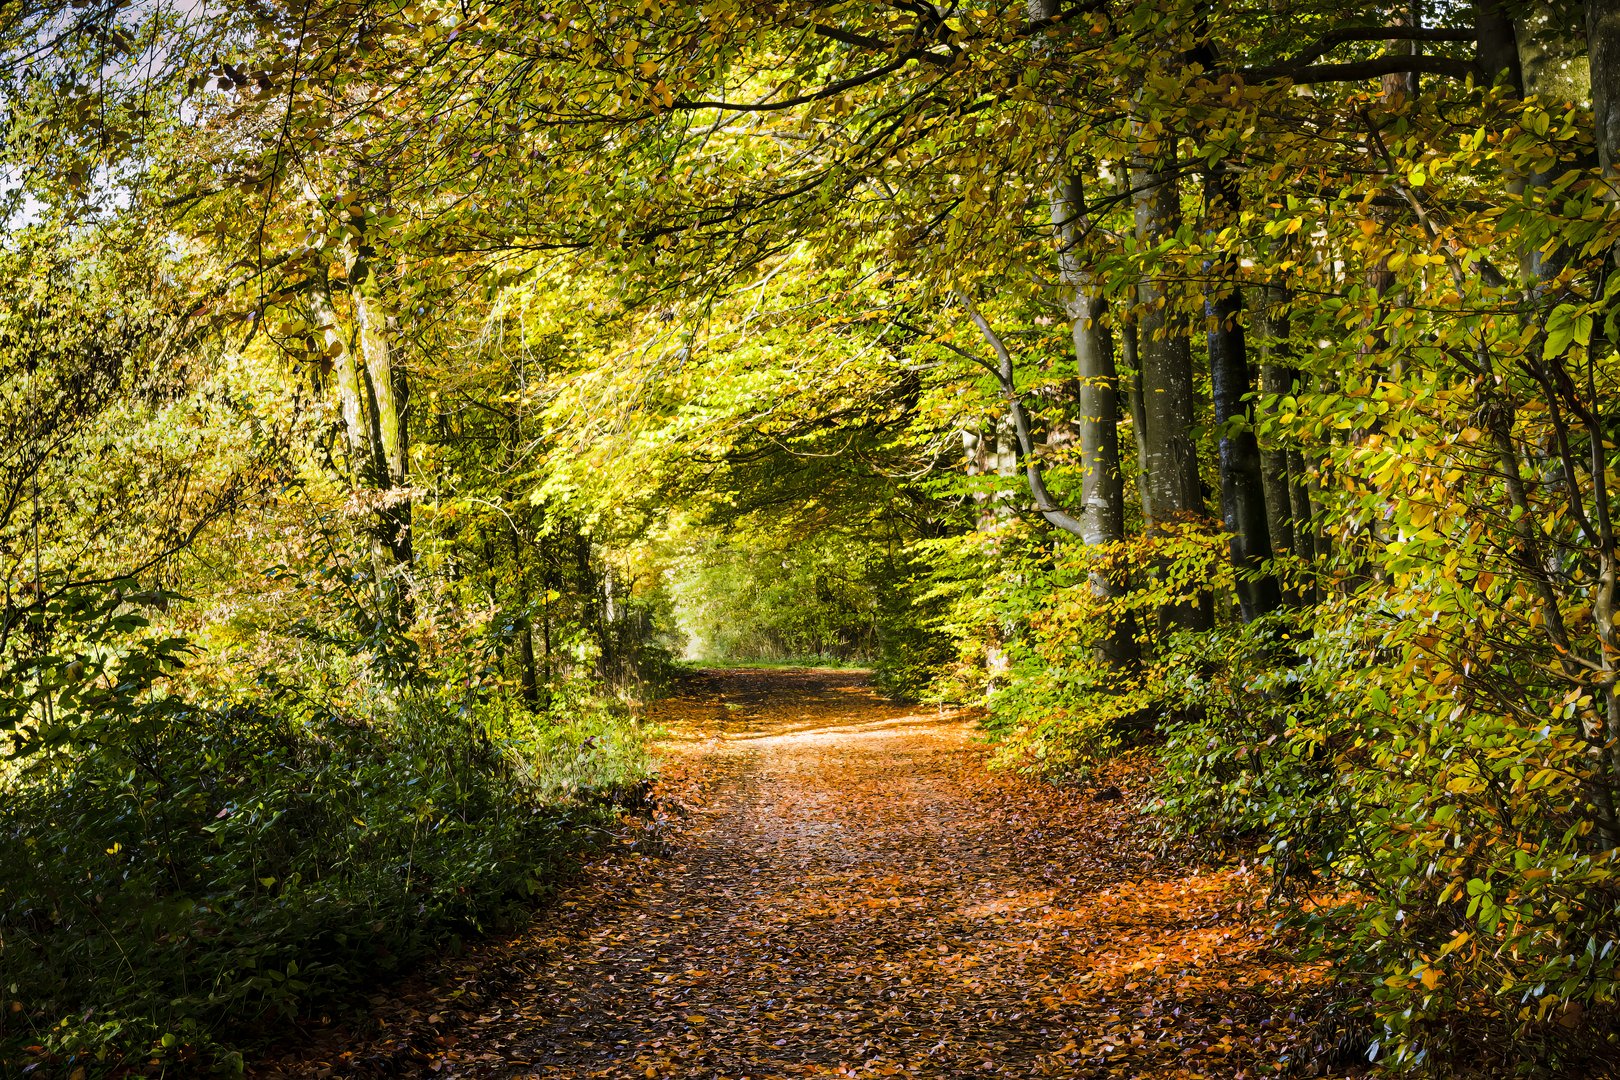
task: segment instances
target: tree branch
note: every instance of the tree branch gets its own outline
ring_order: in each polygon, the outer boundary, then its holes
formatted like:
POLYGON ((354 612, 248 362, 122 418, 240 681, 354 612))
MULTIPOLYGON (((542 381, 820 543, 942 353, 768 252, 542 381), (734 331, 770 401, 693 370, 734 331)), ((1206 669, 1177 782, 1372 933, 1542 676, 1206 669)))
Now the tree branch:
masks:
POLYGON ((1339 28, 1326 33, 1308 48, 1288 61, 1292 65, 1303 65, 1312 63, 1340 44, 1364 41, 1391 41, 1454 42, 1475 41, 1477 33, 1476 28, 1433 28, 1406 26, 1353 26, 1339 28))
POLYGON ((788 109, 841 94, 899 70, 917 55, 909 52, 888 63, 856 76, 829 84, 815 91, 775 102, 738 103, 719 100, 702 100, 694 101, 677 98, 671 108, 677 110, 716 109, 735 112, 770 112, 788 109))
MULTIPOLYGON (((895 49, 894 45, 881 39, 818 23, 814 25, 813 30, 817 35, 842 43, 879 52, 893 53, 895 49)), ((932 52, 925 49, 907 50, 906 56, 927 63, 942 67, 950 67, 954 65, 955 59, 951 56, 932 52)))
POLYGON ((1288 64, 1236 69, 1234 73, 1248 82, 1263 82, 1287 79, 1298 85, 1332 82, 1350 82, 1372 79, 1392 74, 1413 73, 1437 75, 1460 79, 1479 74, 1479 68, 1473 61, 1430 55, 1388 55, 1365 60, 1341 63, 1296 65, 1288 64))
POLYGON ((1037 510, 1049 523, 1075 536, 1084 536, 1084 529, 1080 521, 1056 505, 1045 485, 1040 465, 1036 457, 1029 419, 1016 390, 1013 360, 1005 344, 965 295, 958 294, 958 299, 995 353, 999 364, 994 370, 1008 405, 1028 480, 1037 510))

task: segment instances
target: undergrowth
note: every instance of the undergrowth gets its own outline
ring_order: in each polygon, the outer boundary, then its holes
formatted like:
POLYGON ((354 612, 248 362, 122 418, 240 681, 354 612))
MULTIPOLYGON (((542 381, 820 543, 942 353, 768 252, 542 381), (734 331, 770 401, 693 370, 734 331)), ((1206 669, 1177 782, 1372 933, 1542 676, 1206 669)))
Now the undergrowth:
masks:
POLYGON ((115 739, 78 749, 71 760, 37 759, 7 783, 0 812, 0 1071, 14 1072, 28 1064, 66 1076, 126 1068, 194 1072, 239 1070, 243 1054, 287 1019, 321 1009, 459 939, 505 925, 528 911, 613 824, 616 803, 638 798, 650 770, 635 722, 601 708, 568 720, 511 707, 464 710, 428 694, 406 695, 366 714, 333 711, 289 696, 212 708, 158 698, 115 739))
MULTIPOLYGON (((1330 960, 1342 998, 1334 1013, 1360 1041, 1343 1051, 1356 1061, 1421 1072, 1490 1060, 1504 1073, 1538 1076, 1588 1075, 1620 1045, 1620 901, 1614 845, 1602 835, 1602 742, 1593 736, 1589 697, 1566 690, 1505 631, 1482 648, 1471 634, 1448 638, 1423 611, 1347 595, 1279 611, 1247 623, 1224 616, 1208 631, 1158 630, 1160 611, 1192 597, 1174 582, 1211 583, 1215 597, 1230 596, 1231 575, 1216 573, 1221 537, 1189 532, 1107 551, 1013 560, 991 588, 957 610, 964 656, 948 677, 979 680, 999 765, 1062 782, 1084 781, 1097 766, 1129 747, 1151 747, 1160 760, 1157 795, 1144 808, 1166 842, 1218 864, 1240 859, 1269 873, 1271 916, 1295 957, 1330 960), (1099 654, 1104 633, 1128 616, 1138 629, 1135 661, 1111 664, 1099 654), (1123 563, 1138 568, 1124 597, 1107 597, 1094 588, 1096 571, 1123 563), (1494 677, 1481 673, 1480 648, 1493 651, 1494 677)), ((1002 558, 1017 538, 1002 536, 1002 558)))

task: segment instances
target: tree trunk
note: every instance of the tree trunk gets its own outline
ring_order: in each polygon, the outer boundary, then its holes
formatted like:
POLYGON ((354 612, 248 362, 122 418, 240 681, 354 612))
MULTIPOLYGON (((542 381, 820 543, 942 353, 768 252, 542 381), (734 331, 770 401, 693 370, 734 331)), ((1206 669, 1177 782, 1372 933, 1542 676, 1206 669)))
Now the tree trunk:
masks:
MULTIPOLYGON (((1587 29, 1582 23, 1582 5, 1561 0, 1531 0, 1517 10, 1514 27, 1523 92, 1555 105, 1561 103, 1587 104, 1592 99, 1591 72, 1582 39, 1587 29)), ((1587 5, 1588 12, 1594 10, 1594 5, 1587 5)))
MULTIPOLYGON (((1275 555, 1300 555, 1300 545, 1295 533, 1288 451, 1277 439, 1267 439, 1260 451, 1262 480, 1269 538, 1275 555)), ((1272 362, 1261 365, 1260 392, 1268 396, 1289 394, 1292 388, 1292 374, 1289 368, 1272 362)))
POLYGON ((1502 0, 1476 0, 1474 7, 1478 60, 1485 85, 1490 86, 1500 82, 1517 95, 1521 93, 1523 84, 1520 59, 1513 23, 1502 0))
MULTIPOLYGON (((1278 608, 1281 601, 1280 588, 1267 566, 1272 556, 1261 456, 1247 400, 1253 388, 1242 319, 1242 293, 1238 282, 1236 257, 1225 255, 1208 267, 1205 304, 1214 416, 1218 434, 1218 454, 1223 524, 1230 537, 1231 553, 1237 578, 1237 593, 1244 623, 1278 608)), ((1206 176, 1206 209, 1218 221, 1237 220, 1238 204, 1235 177, 1223 171, 1213 171, 1206 176)))
POLYGON ((538 704, 539 694, 534 631, 531 610, 531 598, 527 568, 524 562, 521 535, 514 523, 510 531, 513 564, 515 597, 521 614, 518 624, 521 693, 524 701, 531 706, 538 704))
MULTIPOLYGON (((1195 390, 1190 345, 1183 318, 1171 311, 1165 283, 1146 276, 1138 283, 1138 364, 1141 371, 1145 446, 1144 497, 1150 530, 1176 520, 1206 515, 1193 433, 1195 422, 1195 390)), ((1156 158, 1140 157, 1132 167, 1135 236, 1140 247, 1149 249, 1175 234, 1180 222, 1179 187, 1156 158)), ((1213 623, 1212 598, 1205 592, 1195 599, 1167 607, 1159 613, 1162 628, 1208 629, 1213 623)))
MULTIPOLYGON (((1605 440, 1599 427, 1591 432, 1594 484, 1593 498, 1603 525, 1598 553, 1600 585, 1592 602, 1593 621, 1601 644, 1602 670, 1597 682, 1602 687, 1609 767, 1608 787, 1604 793, 1610 821, 1608 844, 1616 843, 1615 812, 1616 794, 1620 792, 1620 675, 1614 659, 1620 651, 1620 573, 1611 524, 1613 516, 1603 462, 1605 440)), ((1587 0, 1586 25, 1590 63, 1591 95, 1597 147, 1602 175, 1609 185, 1608 200, 1620 199, 1620 0, 1587 0)), ((1618 250, 1611 249, 1607 274, 1615 274, 1618 250)), ((1595 415, 1600 409, 1600 400, 1586 403, 1595 415)))
MULTIPOLYGON (((1414 72, 1399 72, 1384 75, 1381 80, 1384 99, 1391 102, 1398 102, 1403 98, 1411 98, 1417 95, 1419 86, 1418 75, 1414 72)), ((1398 5, 1392 13, 1391 23, 1396 26, 1416 27, 1421 25, 1421 0, 1413 0, 1404 11, 1398 5)), ((1420 50, 1417 42, 1409 39, 1395 39, 1387 42, 1386 53, 1390 55, 1417 55, 1420 50)))
MULTIPOLYGON (((1318 556, 1325 554, 1325 549, 1319 545, 1313 519, 1309 480, 1302 451, 1296 448, 1287 451, 1289 480, 1289 499, 1291 507, 1291 520, 1296 552, 1303 566, 1311 569, 1299 586, 1299 597, 1302 603, 1313 604, 1319 599, 1314 570, 1318 556)), ((1294 385, 1298 387, 1300 375, 1297 370, 1291 373, 1294 385)))
POLYGON ((552 626, 551 604, 555 590, 555 581, 551 555, 542 547, 538 550, 542 561, 541 600, 542 638, 545 694, 544 707, 549 710, 552 699, 552 689, 554 682, 552 626))
POLYGON ((1601 167, 1606 178, 1617 176, 1617 162, 1620 158, 1620 0, 1588 0, 1586 7, 1586 24, 1589 54, 1591 102, 1594 114, 1596 140, 1601 167))
POLYGON ((407 415, 409 396, 406 373, 393 354, 388 333, 387 318, 374 265, 363 237, 350 250, 347 269, 364 367, 364 385, 370 410, 374 455, 373 482, 379 492, 379 539, 390 553, 396 568, 408 568, 412 561, 412 501, 409 493, 407 415))
MULTIPOLYGON (((1316 469, 1305 472, 1305 498, 1310 520, 1316 524, 1314 531, 1315 560, 1319 567, 1329 562, 1333 557, 1333 538, 1325 509, 1326 499, 1321 468, 1323 459, 1318 457, 1316 469)), ((1318 575, 1317 593, 1321 592, 1324 586, 1322 577, 1318 575)))
MULTIPOLYGON (((1078 177, 1072 177, 1052 188, 1051 216, 1059 248, 1059 275, 1077 363, 1080 414, 1079 435, 1082 465, 1082 506, 1078 516, 1083 544, 1093 547, 1118 543, 1124 539, 1123 479, 1120 466, 1118 431, 1118 383, 1112 342, 1102 320, 1108 305, 1099 287, 1082 268, 1078 248, 1086 224, 1082 216, 1085 192, 1078 177)), ((1104 659, 1113 664, 1128 664, 1139 658, 1132 624, 1125 620, 1110 628, 1100 649, 1104 659)), ((1090 585, 1098 595, 1111 598, 1125 595, 1129 583, 1122 567, 1093 573, 1090 585)))
MULTIPOLYGON (((1297 534, 1292 500, 1289 453, 1281 438, 1272 435, 1261 447, 1261 466, 1269 534, 1273 550, 1277 555, 1300 554, 1301 543, 1297 534)), ((1293 391, 1293 372, 1289 364, 1285 342, 1288 331, 1288 319, 1284 307, 1287 301, 1287 291, 1279 286, 1267 286, 1262 293, 1264 300, 1261 316, 1265 333, 1260 378, 1261 395, 1281 397, 1293 391)))
POLYGON ((1131 417, 1133 442, 1135 447, 1137 467, 1137 497, 1144 521, 1150 521, 1147 486, 1148 462, 1147 425, 1139 356, 1139 334, 1134 311, 1122 312, 1120 340, 1128 409, 1131 417))
POLYGON ((341 330, 331 296, 327 268, 323 265, 318 271, 310 296, 310 320, 320 328, 325 355, 330 363, 342 420, 346 470, 351 484, 369 486, 374 471, 370 433, 360 376, 346 337, 341 330))
MULTIPOLYGON (((1138 362, 1142 379, 1146 472, 1146 507, 1151 524, 1161 524, 1186 515, 1202 516, 1205 510, 1198 470, 1197 449, 1191 433, 1195 423, 1193 371, 1189 341, 1180 317, 1169 312, 1167 290, 1161 281, 1146 278, 1138 285, 1138 362)), ((1156 244, 1176 231, 1180 218, 1177 183, 1162 174, 1144 168, 1138 172, 1135 217, 1137 240, 1144 245, 1156 244)))

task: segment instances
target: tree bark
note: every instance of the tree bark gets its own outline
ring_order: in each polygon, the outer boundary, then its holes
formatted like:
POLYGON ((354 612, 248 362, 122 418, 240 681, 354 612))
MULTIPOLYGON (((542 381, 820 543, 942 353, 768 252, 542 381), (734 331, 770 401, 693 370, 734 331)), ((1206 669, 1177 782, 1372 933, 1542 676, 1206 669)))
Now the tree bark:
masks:
MULTIPOLYGON (((1605 731, 1609 763, 1607 798, 1609 844, 1616 843, 1615 804, 1620 785, 1620 675, 1614 658, 1620 653, 1620 557, 1616 554, 1609 492, 1606 479, 1605 442, 1601 429, 1595 425, 1590 435, 1594 484, 1593 503, 1600 525, 1599 584, 1592 602, 1593 621, 1601 644, 1601 672, 1598 681, 1603 691, 1605 731)), ((1590 67, 1590 85, 1596 140, 1602 175, 1608 185, 1608 200, 1620 199, 1620 0, 1587 0, 1586 25, 1590 67)), ((1605 276, 1619 272, 1620 249, 1611 249, 1605 276)), ((1600 402, 1595 400, 1587 403, 1593 417, 1600 415, 1600 402)))
MULTIPOLYGON (((1418 72, 1414 69, 1384 74, 1381 79, 1384 99, 1396 104, 1403 98, 1411 98, 1417 96, 1419 85, 1418 72)), ((1418 42, 1412 37, 1391 38, 1386 44, 1386 56, 1417 56, 1419 52, 1418 42)), ((1404 11, 1397 6, 1392 21, 1394 25, 1404 27, 1420 27, 1420 0, 1414 0, 1404 11)))
POLYGON ((1613 179, 1617 173, 1617 161, 1620 157, 1620 0, 1588 0, 1586 7, 1586 25, 1589 55, 1590 87, 1600 165, 1606 178, 1613 179))
POLYGON ((1122 313, 1120 341, 1128 408, 1131 417, 1133 441, 1136 453, 1137 473, 1136 491, 1144 522, 1152 520, 1148 505, 1147 477, 1148 473, 1148 447, 1146 433, 1147 424, 1139 355, 1139 331, 1134 311, 1128 310, 1122 313))
POLYGON ((511 549, 513 560, 514 592, 521 615, 518 625, 521 694, 524 701, 531 706, 539 704, 539 689, 529 580, 523 554, 523 540, 518 528, 514 522, 510 528, 511 549))
POLYGON ((1051 214, 1059 246, 1059 272, 1078 370, 1080 419, 1079 432, 1083 473, 1083 505, 1078 515, 1082 523, 1082 538, 1088 545, 1120 541, 1124 535, 1123 490, 1117 430, 1118 392, 1113 347, 1102 321, 1108 304, 1100 289, 1082 267, 1076 250, 1084 223, 1080 218, 1084 192, 1078 178, 1071 178, 1052 189, 1051 214))
MULTIPOLYGON (((1059 160, 1059 175, 1050 192, 1050 215, 1056 241, 1061 297, 1069 323, 1076 361, 1080 418, 1079 436, 1082 470, 1082 504, 1077 516, 1081 542, 1092 548, 1121 542, 1124 537, 1123 477, 1120 466, 1118 431, 1118 381, 1112 342, 1102 321, 1108 304, 1099 285, 1084 267, 1079 248, 1087 230, 1084 186, 1080 177, 1069 172, 1067 161, 1059 160)), ((1131 664, 1140 658, 1132 622, 1127 617, 1106 630, 1099 651, 1104 662, 1116 665, 1131 664)), ((1089 583, 1095 594, 1105 598, 1123 597, 1130 583, 1120 568, 1093 571, 1089 583)), ((1029 0, 1028 10, 1032 21, 1044 21, 1058 16, 1059 0, 1029 0)))
POLYGON ((374 473, 369 425, 359 373, 347 340, 341 329, 331 296, 327 267, 323 264, 318 271, 311 291, 309 304, 311 320, 320 330, 325 354, 331 365, 333 383, 337 393, 342 422, 346 469, 351 484, 368 486, 374 473))
MULTIPOLYGON (((1269 535, 1274 553, 1300 555, 1300 544, 1296 535, 1288 454, 1287 448, 1275 439, 1269 439, 1261 448, 1261 468, 1269 535)), ((1285 365, 1278 363, 1276 355, 1268 355, 1261 367, 1260 388, 1262 395, 1286 395, 1292 391, 1292 370, 1285 365)), ((1269 316, 1268 321, 1272 322, 1269 332, 1276 335, 1275 316, 1269 316)))
MULTIPOLYGON (((1169 298, 1164 282, 1145 277, 1138 287, 1138 362, 1142 378, 1146 455, 1146 502, 1150 524, 1161 524, 1185 515, 1202 515, 1205 511, 1198 472, 1197 451, 1191 432, 1195 422, 1193 371, 1189 339, 1179 317, 1169 311, 1169 298)), ((1139 244, 1153 245, 1174 234, 1180 222, 1179 191, 1174 179, 1147 167, 1136 171, 1135 228, 1139 244)))
POLYGON ((376 271, 363 237, 349 249, 347 271, 364 368, 363 381, 370 410, 373 447, 373 482, 379 492, 379 538, 388 550, 397 569, 410 566, 413 557, 412 503, 409 491, 407 414, 410 389, 404 368, 396 361, 389 339, 386 312, 376 271))
MULTIPOLYGON (((1310 568, 1299 587, 1299 597, 1302 603, 1313 604, 1320 598, 1314 571, 1319 555, 1325 555, 1325 547, 1318 542, 1317 532, 1314 526, 1309 477, 1306 468, 1303 452, 1296 448, 1288 450, 1289 490, 1292 522, 1297 554, 1303 566, 1310 568)), ((1294 385, 1298 386, 1300 375, 1297 369, 1293 374, 1294 385)))
POLYGON ((1478 59, 1485 85, 1494 85, 1500 82, 1516 96, 1522 93, 1523 82, 1520 58, 1512 19, 1503 0, 1475 0, 1474 9, 1478 59))
POLYGON ((1523 92, 1554 104, 1570 102, 1584 104, 1590 102, 1592 94, 1588 56, 1583 47, 1583 5, 1567 0, 1533 0, 1517 8, 1514 28, 1523 92))
MULTIPOLYGON (((1242 319, 1242 293, 1238 283, 1236 257, 1224 255, 1208 268, 1205 304, 1214 416, 1218 432, 1218 454, 1223 524, 1229 536, 1242 620, 1248 622, 1279 607, 1281 591, 1268 566, 1272 553, 1261 456, 1247 400, 1253 388, 1242 319)), ((1235 178, 1218 168, 1206 176, 1206 209, 1216 221, 1236 220, 1238 205, 1235 178)))
MULTIPOLYGON (((1077 175, 1054 186, 1051 198, 1051 215, 1058 246, 1059 275, 1077 363, 1080 414, 1079 437, 1082 465, 1082 506, 1078 515, 1082 542, 1093 547, 1118 543, 1124 539, 1124 504, 1118 433, 1118 380, 1111 337, 1102 320, 1107 308, 1106 299, 1092 277, 1083 270, 1078 250, 1086 223, 1082 217, 1085 191, 1077 175)), ((1115 664, 1133 663, 1139 656, 1132 625, 1124 621, 1108 631, 1101 649, 1104 659, 1115 664)), ((1091 586, 1098 595, 1111 598, 1125 595, 1129 583, 1125 574, 1117 569, 1092 574, 1091 586)))
MULTIPOLYGON (((1206 515, 1193 433, 1195 421, 1195 391, 1190 345, 1183 318, 1172 311, 1167 287, 1164 281, 1145 276, 1137 285, 1138 361, 1141 374, 1145 448, 1144 501, 1150 530, 1180 519, 1206 515)), ((1140 248, 1150 248, 1173 236, 1180 224, 1179 185, 1161 161, 1162 152, 1139 156, 1131 169, 1135 237, 1140 248)), ((1206 592, 1192 601, 1166 606, 1160 613, 1161 628, 1206 629, 1213 625, 1212 599, 1206 592)))

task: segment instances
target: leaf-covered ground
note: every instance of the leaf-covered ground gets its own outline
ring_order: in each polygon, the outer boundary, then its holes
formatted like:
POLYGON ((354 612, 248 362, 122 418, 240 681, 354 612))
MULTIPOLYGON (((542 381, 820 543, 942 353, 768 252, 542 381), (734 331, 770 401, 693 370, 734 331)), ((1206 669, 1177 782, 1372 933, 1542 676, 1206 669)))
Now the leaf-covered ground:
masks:
POLYGON ((1344 1074, 1315 1016, 1322 998, 1319 972, 1286 962, 1269 944, 1253 881, 1239 872, 1208 873, 1163 859, 1133 810, 1141 775, 1124 770, 1081 792, 985 772, 971 722, 960 716, 885 703, 853 672, 752 670, 705 674, 659 717, 675 731, 663 808, 680 820, 668 844, 628 843, 596 864, 528 934, 484 946, 374 1000, 366 1032, 335 1027, 297 1055, 255 1070, 262 1075, 433 1074, 448 1077, 978 1077, 1223 1077, 1344 1074))

